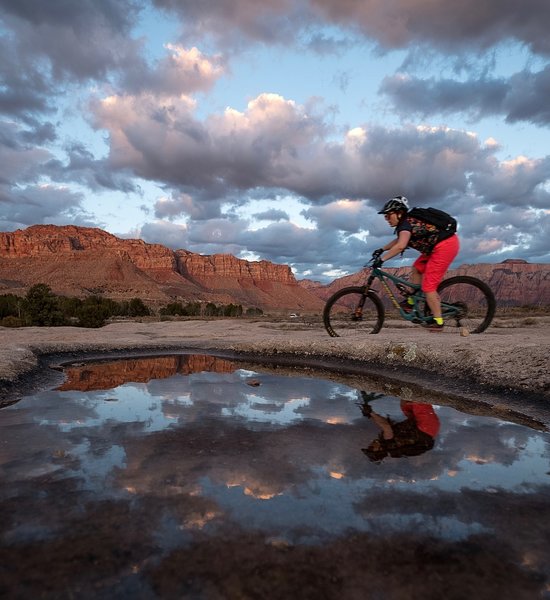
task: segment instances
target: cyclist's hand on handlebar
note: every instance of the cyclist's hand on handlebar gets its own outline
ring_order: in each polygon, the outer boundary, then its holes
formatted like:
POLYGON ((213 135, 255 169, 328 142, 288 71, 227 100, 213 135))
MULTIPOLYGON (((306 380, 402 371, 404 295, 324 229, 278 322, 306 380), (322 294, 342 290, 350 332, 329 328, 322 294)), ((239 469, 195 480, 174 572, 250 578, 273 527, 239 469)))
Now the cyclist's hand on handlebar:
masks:
POLYGON ((375 259, 379 258, 384 251, 382 248, 380 248, 376 250, 372 253, 372 258, 375 259))

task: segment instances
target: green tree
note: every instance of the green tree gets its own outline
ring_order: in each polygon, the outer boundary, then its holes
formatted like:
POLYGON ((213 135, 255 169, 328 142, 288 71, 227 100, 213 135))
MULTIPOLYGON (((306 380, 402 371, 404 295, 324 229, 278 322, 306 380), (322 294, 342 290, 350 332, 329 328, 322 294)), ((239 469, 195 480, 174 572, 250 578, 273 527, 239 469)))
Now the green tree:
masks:
POLYGON ((0 319, 5 318, 3 317, 11 316, 20 318, 22 312, 23 298, 20 297, 13 294, 6 294, 1 296, 0 297, 0 319))
POLYGON ((193 303, 187 303, 185 306, 185 310, 184 314, 188 316, 199 316, 201 313, 201 305, 198 301, 193 303))
POLYGON ((168 303, 166 306, 160 308, 160 315, 178 316, 182 316, 186 314, 186 310, 184 306, 179 302, 168 303))
POLYGON ((207 316, 217 316, 218 312, 218 308, 214 303, 210 302, 208 302, 205 306, 204 311, 204 315, 207 316))
POLYGON ((26 319, 31 325, 46 326, 56 326, 65 324, 66 320, 59 306, 57 297, 53 294, 50 288, 45 284, 40 283, 33 286, 29 289, 25 297, 24 311, 26 319))
POLYGON ((93 328, 98 328, 103 326, 106 320, 110 315, 108 307, 103 301, 103 299, 97 296, 88 296, 82 303, 77 312, 78 323, 80 327, 93 328))

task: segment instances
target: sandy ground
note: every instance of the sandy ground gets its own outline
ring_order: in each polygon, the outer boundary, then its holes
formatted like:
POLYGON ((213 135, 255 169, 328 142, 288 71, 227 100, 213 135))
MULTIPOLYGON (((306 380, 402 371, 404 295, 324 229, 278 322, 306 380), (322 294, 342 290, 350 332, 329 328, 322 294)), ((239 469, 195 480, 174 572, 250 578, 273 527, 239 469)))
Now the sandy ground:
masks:
POLYGON ((99 329, 85 329, 77 327, 0 329, 0 401, 13 400, 15 394, 42 383, 36 373, 46 371, 44 357, 60 362, 78 355, 88 356, 124 351, 131 353, 157 352, 163 350, 201 350, 246 358, 344 373, 384 375, 394 380, 419 383, 432 390, 447 390, 473 399, 477 398, 516 410, 526 411, 547 421, 546 406, 550 407, 550 317, 528 319, 528 325, 515 327, 521 320, 496 323, 484 333, 462 337, 456 329, 434 334, 415 326, 403 327, 389 321, 378 335, 370 335, 353 342, 340 338, 330 338, 320 324, 289 321, 272 322, 263 320, 225 319, 211 321, 127 322, 113 323, 99 329))

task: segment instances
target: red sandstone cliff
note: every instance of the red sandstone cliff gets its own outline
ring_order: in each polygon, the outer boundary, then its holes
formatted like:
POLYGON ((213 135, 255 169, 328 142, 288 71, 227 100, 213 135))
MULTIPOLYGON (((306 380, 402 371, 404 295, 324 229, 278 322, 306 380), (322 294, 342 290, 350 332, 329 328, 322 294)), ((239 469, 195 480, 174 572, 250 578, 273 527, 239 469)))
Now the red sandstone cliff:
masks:
POLYGON ((99 229, 70 226, 36 225, 23 230, 0 233, 0 293, 14 292, 23 295, 32 284, 47 283, 55 293, 79 296, 98 294, 120 300, 138 296, 150 304, 161 304, 176 300, 184 302, 201 300, 219 303, 234 303, 266 309, 313 310, 321 308, 323 301, 300 286, 287 265, 278 265, 265 261, 251 262, 228 255, 203 256, 183 250, 173 251, 159 244, 148 244, 141 240, 119 238, 99 229))
POLYGON ((114 388, 128 382, 145 383, 153 379, 169 378, 177 374, 187 375, 206 371, 220 373, 233 373, 237 368, 234 363, 220 358, 204 355, 182 355, 178 356, 162 356, 120 360, 107 363, 87 364, 83 366, 71 366, 64 370, 66 380, 57 389, 62 391, 77 390, 82 391, 105 390, 114 388))

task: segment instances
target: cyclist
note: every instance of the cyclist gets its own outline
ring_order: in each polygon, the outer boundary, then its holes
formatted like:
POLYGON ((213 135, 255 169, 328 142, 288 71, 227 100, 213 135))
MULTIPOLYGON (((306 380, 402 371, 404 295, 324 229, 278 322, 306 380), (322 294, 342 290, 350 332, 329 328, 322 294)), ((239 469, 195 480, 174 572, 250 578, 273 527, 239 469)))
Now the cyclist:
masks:
MULTIPOLYGON (((456 233, 445 239, 440 238, 439 232, 427 232, 423 224, 416 219, 408 217, 409 206, 407 198, 403 196, 396 196, 386 202, 379 214, 383 214, 389 225, 394 228, 397 237, 372 254, 380 264, 403 252, 408 247, 412 247, 421 253, 412 266, 411 282, 421 285, 421 289, 425 294, 427 303, 433 315, 427 326, 430 331, 442 331, 444 326, 441 309, 440 299, 437 289, 446 272, 458 253, 459 249, 459 240, 456 233)), ((409 298, 400 305, 407 313, 412 310, 413 299, 409 298)))

